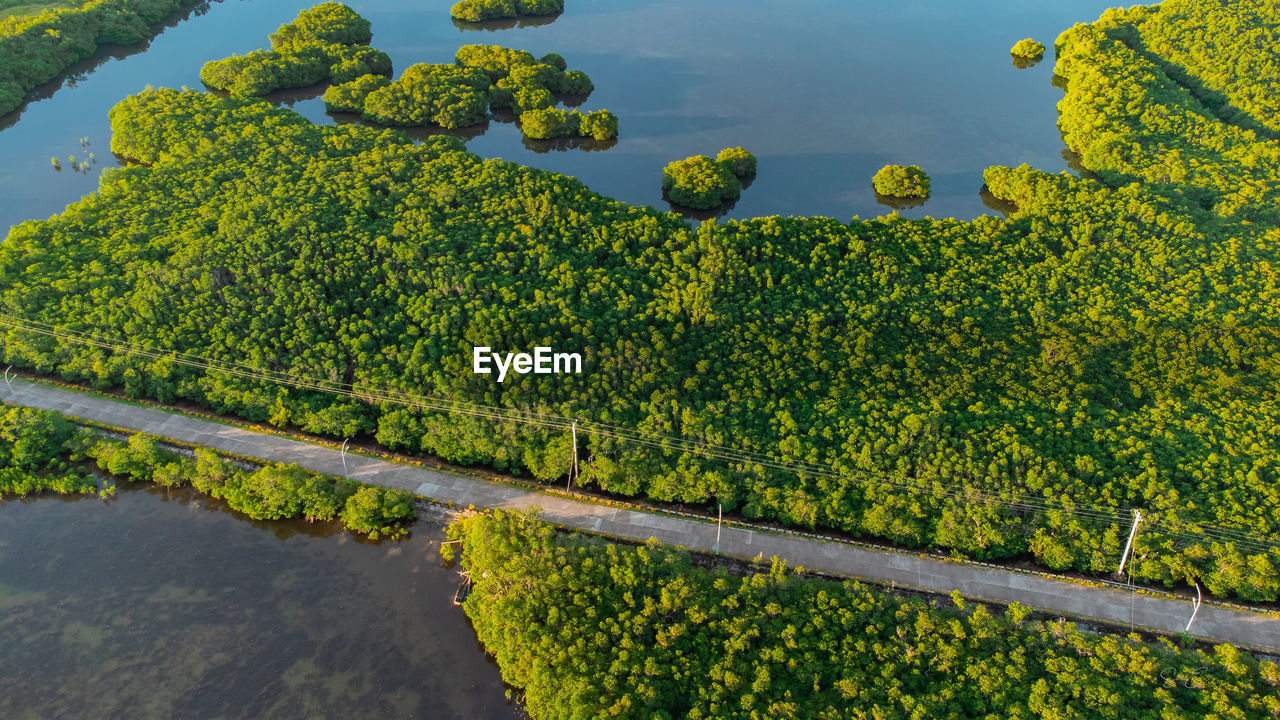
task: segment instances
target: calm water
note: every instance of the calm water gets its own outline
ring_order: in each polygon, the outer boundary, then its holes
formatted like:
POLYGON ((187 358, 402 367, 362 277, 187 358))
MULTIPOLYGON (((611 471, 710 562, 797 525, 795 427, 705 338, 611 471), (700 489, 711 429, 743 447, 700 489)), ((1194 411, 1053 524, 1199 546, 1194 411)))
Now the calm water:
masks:
MULTIPOLYGON (((467 142, 473 152, 579 176, 595 190, 633 203, 665 208, 659 187, 662 167, 672 160, 742 144, 760 157, 760 175, 728 216, 785 215, 872 216, 887 213, 870 188, 870 176, 885 163, 921 164, 933 177, 934 198, 904 215, 969 218, 989 212, 979 197, 982 170, 991 164, 1030 164, 1051 171, 1068 169, 1056 123, 1057 89, 1051 86, 1052 57, 1026 71, 1014 69, 1007 48, 1028 35, 1050 45, 1059 32, 1075 23, 1094 19, 1115 0, 989 0, 959 3, 952 0, 905 0, 889 3, 860 0, 569 0, 567 12, 552 22, 498 30, 458 28, 447 15, 451 0, 348 0, 373 23, 374 45, 392 55, 397 72, 413 62, 449 62, 460 43, 496 43, 541 53, 555 51, 592 76, 597 89, 582 108, 608 107, 621 117, 621 138, 608 150, 529 148, 513 124, 494 122, 467 142)), ((60 90, 0 122, 0 181, 0 228, 26 219, 46 217, 96 187, 97 173, 111 164, 107 110, 122 97, 150 85, 201 87, 197 74, 203 62, 264 47, 269 33, 314 0, 223 0, 175 24, 139 53, 132 49, 86 62, 60 90), (86 174, 70 171, 64 158, 96 154, 98 164, 86 174), (64 159, 61 173, 52 168, 53 155, 64 159)), ((285 103, 317 122, 331 122, 315 92, 293 94, 285 103)))
POLYGON ((61 718, 298 718, 302 717, 488 719, 523 717, 506 699, 497 668, 486 659, 460 609, 451 605, 458 575, 441 567, 437 552, 440 526, 420 522, 409 540, 391 544, 363 544, 327 525, 246 522, 203 496, 151 489, 126 491, 115 500, 42 498, 0 503, 0 716, 6 720, 61 718))

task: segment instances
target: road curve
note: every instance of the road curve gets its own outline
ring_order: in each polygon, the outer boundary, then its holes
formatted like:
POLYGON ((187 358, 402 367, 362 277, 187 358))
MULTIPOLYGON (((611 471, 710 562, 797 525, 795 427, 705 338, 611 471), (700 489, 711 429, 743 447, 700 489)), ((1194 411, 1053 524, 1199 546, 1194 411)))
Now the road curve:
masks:
MULTIPOLYGON (((1052 614, 1168 633, 1182 632, 1192 612, 1189 601, 1134 593, 1115 588, 1090 586, 1048 577, 766 531, 725 526, 718 543, 719 552, 744 559, 778 556, 794 566, 881 584, 942 593, 956 590, 973 599, 1005 604, 1015 601, 1052 614)), ((406 490, 436 500, 487 508, 541 508, 544 519, 571 528, 641 541, 652 537, 696 551, 714 552, 717 548, 716 525, 695 519, 608 506, 350 453, 345 461, 351 477, 368 483, 406 490)), ((90 421, 255 458, 299 465, 320 473, 342 475, 344 465, 339 450, 179 414, 15 379, 11 388, 0 384, 0 401, 59 412, 90 421)), ((1280 617, 1206 604, 1197 614, 1191 634, 1205 640, 1224 642, 1273 653, 1280 653, 1280 617)))

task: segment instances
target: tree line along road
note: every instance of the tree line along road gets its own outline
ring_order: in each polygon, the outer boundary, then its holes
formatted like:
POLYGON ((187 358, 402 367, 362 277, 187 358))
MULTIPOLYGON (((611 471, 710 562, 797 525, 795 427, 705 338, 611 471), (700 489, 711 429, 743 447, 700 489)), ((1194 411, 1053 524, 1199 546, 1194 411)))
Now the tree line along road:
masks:
MULTIPOLYGON (((1193 610, 1191 602, 1167 596, 1141 594, 1113 587, 1099 587, 1051 577, 776 532, 728 525, 718 532, 716 525, 702 520, 635 509, 613 507, 456 474, 349 453, 345 456, 345 470, 352 479, 413 492, 432 500, 482 508, 541 509, 543 518, 565 527, 638 541, 653 538, 700 552, 716 552, 742 559, 780 557, 793 566, 879 584, 946 594, 954 590, 971 599, 1002 604, 1016 602, 1056 615, 1171 634, 1183 631, 1193 610)), ((80 419, 235 454, 279 463, 296 463, 312 471, 333 475, 344 474, 344 457, 339 450, 189 416, 17 379, 0 387, 0 401, 54 411, 80 419)), ((1190 633, 1197 638, 1271 652, 1280 652, 1280 617, 1206 603, 1197 613, 1190 633)))

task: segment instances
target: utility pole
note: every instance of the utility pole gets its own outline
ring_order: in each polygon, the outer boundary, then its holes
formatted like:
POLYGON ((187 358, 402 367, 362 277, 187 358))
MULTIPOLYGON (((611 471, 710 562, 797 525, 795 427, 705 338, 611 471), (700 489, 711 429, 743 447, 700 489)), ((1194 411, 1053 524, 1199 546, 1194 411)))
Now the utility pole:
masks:
POLYGON ((1123 574, 1128 557, 1138 526, 1142 519, 1140 511, 1138 509, 1133 510, 1134 518, 1133 525, 1121 558, 1118 573, 1123 574))
POLYGON ((719 553, 719 547, 721 535, 722 519, 722 504, 718 503, 717 533, 715 548, 715 552, 719 553))
POLYGON ((1193 612, 1183 632, 1189 632, 1191 626, 1201 605, 1202 601, 1201 589, 1197 582, 1195 585, 1197 592, 1197 597, 1193 604, 1193 612))
POLYGON ((347 437, 341 447, 341 455, 344 468, 344 477, 349 480, 349 473, 345 457, 347 452, 350 437, 347 437))
POLYGON ((578 458, 576 432, 576 426, 577 422, 575 418, 572 423, 571 428, 572 439, 571 440, 571 460, 568 479, 566 485, 566 491, 570 489, 577 473, 578 463, 578 458))

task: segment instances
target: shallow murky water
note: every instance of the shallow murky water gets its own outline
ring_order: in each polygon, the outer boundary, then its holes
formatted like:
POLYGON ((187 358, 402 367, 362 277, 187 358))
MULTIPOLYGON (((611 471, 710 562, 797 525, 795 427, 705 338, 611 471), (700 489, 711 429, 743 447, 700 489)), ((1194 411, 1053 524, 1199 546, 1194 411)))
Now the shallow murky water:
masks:
POLYGON ((507 699, 496 666, 485 657, 460 608, 452 606, 457 572, 442 567, 438 555, 441 526, 424 520, 404 542, 376 544, 361 542, 333 525, 250 521, 193 492, 126 488, 116 500, 37 498, 0 503, 0 717, 10 720, 61 718, 514 718, 523 716, 507 699))

